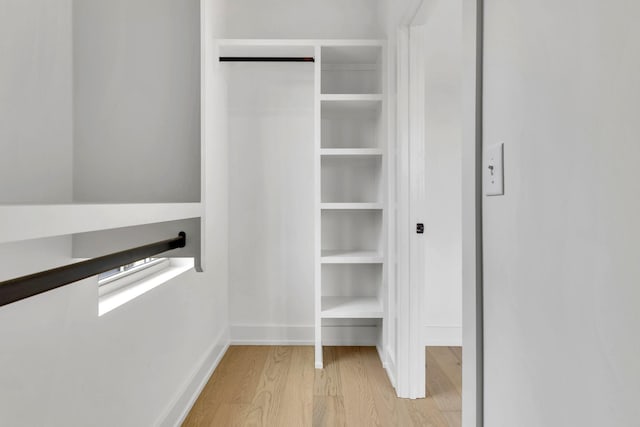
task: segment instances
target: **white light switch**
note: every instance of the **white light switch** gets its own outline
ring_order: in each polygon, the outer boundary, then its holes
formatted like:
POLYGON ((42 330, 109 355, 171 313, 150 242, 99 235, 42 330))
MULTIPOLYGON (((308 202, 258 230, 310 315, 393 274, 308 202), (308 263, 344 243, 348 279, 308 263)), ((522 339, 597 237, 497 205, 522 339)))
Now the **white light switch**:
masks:
POLYGON ((504 195, 504 182, 503 159, 503 143, 501 143, 487 148, 485 155, 484 170, 484 178, 485 194, 488 196, 504 195))

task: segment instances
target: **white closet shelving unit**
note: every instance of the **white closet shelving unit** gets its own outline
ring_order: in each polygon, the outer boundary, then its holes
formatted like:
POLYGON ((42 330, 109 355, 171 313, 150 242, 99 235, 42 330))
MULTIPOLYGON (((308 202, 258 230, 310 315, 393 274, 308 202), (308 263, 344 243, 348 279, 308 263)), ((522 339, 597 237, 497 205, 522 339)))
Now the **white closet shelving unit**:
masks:
MULTIPOLYGON (((323 322, 330 319, 379 319, 379 328, 385 327, 385 281, 386 225, 385 210, 387 206, 385 166, 384 159, 387 147, 384 136, 386 128, 384 70, 384 43, 380 41, 359 41, 338 40, 321 43, 316 49, 317 90, 316 144, 318 176, 316 189, 318 210, 316 240, 318 256, 316 262, 316 368, 322 368, 323 322)), ((381 332, 377 345, 383 362, 383 339, 387 335, 381 332)))
MULTIPOLYGON (((315 111, 314 130, 315 163, 313 167, 315 171, 315 212, 313 237, 315 242, 314 282, 315 318, 315 366, 322 369, 323 321, 331 319, 333 328, 336 321, 352 319, 372 319, 380 329, 385 327, 388 308, 386 303, 387 271, 386 265, 387 225, 386 211, 388 207, 386 158, 389 147, 385 138, 387 130, 386 103, 385 42, 380 40, 298 40, 218 39, 218 55, 230 57, 315 57, 314 98, 315 111)), ((383 362, 386 334, 380 330, 377 346, 383 362)), ((353 322, 344 324, 352 327, 353 322)))

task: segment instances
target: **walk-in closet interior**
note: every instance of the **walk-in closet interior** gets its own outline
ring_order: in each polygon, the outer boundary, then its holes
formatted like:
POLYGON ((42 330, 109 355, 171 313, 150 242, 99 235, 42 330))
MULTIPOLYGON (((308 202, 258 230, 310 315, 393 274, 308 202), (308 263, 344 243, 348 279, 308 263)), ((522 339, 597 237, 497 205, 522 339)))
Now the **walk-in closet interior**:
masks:
POLYGON ((0 365, 12 369, 0 369, 0 425, 174 425, 182 419, 230 345, 314 345, 313 369, 323 369, 323 346, 373 346, 390 383, 395 385, 398 341, 396 299, 396 80, 395 30, 407 6, 381 0, 9 0, 0 6, 0 282, 52 269, 186 235, 186 246, 144 258, 147 271, 128 261, 115 280, 96 275, 22 296, 0 294, 0 365))

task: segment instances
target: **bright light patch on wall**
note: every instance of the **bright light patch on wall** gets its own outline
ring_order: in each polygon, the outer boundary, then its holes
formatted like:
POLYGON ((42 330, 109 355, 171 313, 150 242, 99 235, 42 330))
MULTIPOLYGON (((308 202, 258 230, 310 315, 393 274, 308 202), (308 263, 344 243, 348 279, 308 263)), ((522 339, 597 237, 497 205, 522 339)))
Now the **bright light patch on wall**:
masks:
POLYGON ((182 274, 194 268, 194 258, 173 258, 164 260, 166 266, 158 265, 158 269, 154 271, 146 271, 147 274, 129 276, 122 279, 121 283, 114 282, 114 286, 108 289, 108 285, 104 285, 99 288, 98 315, 101 316, 132 300, 182 274))

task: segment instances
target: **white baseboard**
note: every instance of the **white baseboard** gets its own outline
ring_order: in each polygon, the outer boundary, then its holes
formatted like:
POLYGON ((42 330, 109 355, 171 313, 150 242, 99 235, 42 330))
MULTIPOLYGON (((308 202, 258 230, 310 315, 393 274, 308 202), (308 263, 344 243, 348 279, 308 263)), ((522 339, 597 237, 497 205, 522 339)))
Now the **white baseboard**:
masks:
POLYGON ((395 362, 392 356, 389 351, 385 351, 381 346, 377 346, 376 348, 383 367, 389 379, 391 384, 394 389, 396 388, 395 375, 396 365, 395 367, 395 362))
POLYGON ((388 368, 387 367, 387 359, 386 354, 383 349, 381 345, 377 345, 376 348, 377 352, 382 364, 384 369, 388 368))
POLYGON ((230 330, 230 337, 232 345, 314 345, 314 331, 312 326, 286 326, 264 325, 231 325, 230 330))
POLYGON ((423 334, 425 346, 462 346, 462 328, 459 326, 436 326, 428 325, 424 327, 424 332, 423 334))
MULTIPOLYGON (((237 345, 315 345, 315 333, 314 326, 263 325, 231 325, 231 343, 237 345)), ((379 341, 380 328, 372 325, 360 325, 358 326, 323 326, 322 339, 324 345, 335 346, 347 345, 358 346, 376 346, 379 341)))
POLYGON ((155 425, 163 427, 179 427, 183 422, 227 350, 229 346, 229 333, 226 328, 210 347, 204 356, 200 360, 192 374, 182 386, 163 414, 157 419, 159 420, 155 425))
POLYGON ((395 378, 396 368, 395 361, 390 352, 387 351, 387 354, 385 370, 394 389, 396 388, 396 376, 395 378))

